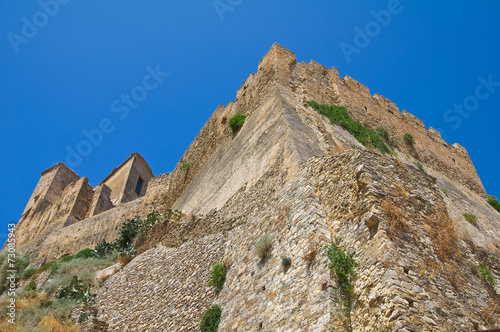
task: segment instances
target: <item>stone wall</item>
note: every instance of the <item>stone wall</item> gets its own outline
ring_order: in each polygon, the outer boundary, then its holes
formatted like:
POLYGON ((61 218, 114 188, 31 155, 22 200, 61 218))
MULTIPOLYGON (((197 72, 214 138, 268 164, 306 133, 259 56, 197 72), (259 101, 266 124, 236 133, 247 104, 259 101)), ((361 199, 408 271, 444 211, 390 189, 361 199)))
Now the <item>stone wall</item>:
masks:
MULTIPOLYGON (((159 240, 160 246, 140 255, 121 271, 106 281, 99 291, 98 299, 99 319, 106 321, 112 331, 147 329, 196 331, 204 310, 213 304, 219 304, 223 309, 219 331, 345 331, 347 322, 343 313, 335 280, 329 271, 327 258, 323 256, 322 247, 336 237, 357 262, 351 317, 353 331, 393 330, 398 331, 465 331, 493 326, 500 318, 492 306, 495 301, 480 278, 470 268, 484 261, 476 246, 458 239, 458 252, 442 260, 437 257, 436 230, 428 228, 427 218, 443 214, 443 223, 450 223, 443 193, 436 185, 436 179, 411 166, 377 154, 358 150, 349 150, 311 159, 289 181, 287 172, 282 170, 283 157, 252 187, 240 190, 220 209, 168 227, 159 240), (207 274, 212 262, 226 260, 229 266, 226 282, 218 295, 206 286, 207 274), (380 204, 387 199, 399 208, 409 228, 400 228, 392 237, 388 216, 380 204), (272 234, 274 239, 270 258, 262 262, 255 253, 254 243, 265 234, 272 234), (309 265, 304 258, 315 247, 320 251, 309 265), (291 257, 292 266, 286 272, 281 264, 282 257, 291 257)), ((499 275, 500 266, 491 265, 493 273, 499 275)))

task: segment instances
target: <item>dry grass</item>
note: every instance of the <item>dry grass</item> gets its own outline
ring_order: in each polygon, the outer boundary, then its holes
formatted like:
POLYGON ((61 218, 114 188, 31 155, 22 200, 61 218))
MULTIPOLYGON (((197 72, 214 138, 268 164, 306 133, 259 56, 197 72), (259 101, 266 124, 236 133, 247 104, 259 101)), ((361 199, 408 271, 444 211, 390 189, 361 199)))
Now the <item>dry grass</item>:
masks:
POLYGON ((440 261, 444 262, 450 259, 456 259, 459 252, 457 245, 458 241, 457 233, 452 221, 444 212, 442 212, 429 217, 426 221, 427 228, 432 242, 434 246, 435 253, 440 261))
POLYGON ((122 267, 127 265, 131 260, 132 262, 133 257, 131 255, 127 254, 120 254, 117 258, 117 262, 121 264, 122 266, 122 267))
POLYGON ((310 243, 309 246, 308 251, 303 256, 303 258, 307 265, 311 265, 315 259, 318 253, 319 249, 317 244, 315 243, 310 243))
POLYGON ((61 332, 78 331, 78 329, 77 325, 70 323, 64 322, 54 317, 54 316, 50 314, 44 317, 43 317, 39 324, 38 324, 37 328, 43 329, 52 332, 61 332))
POLYGON ((409 227, 408 223, 404 217, 402 210, 398 207, 399 203, 393 203, 387 200, 382 200, 381 207, 387 217, 387 234, 392 241, 399 233, 408 231, 409 227))
POLYGON ((488 307, 484 308, 483 308, 481 313, 483 318, 487 322, 491 325, 497 323, 496 318, 497 315, 500 314, 500 309, 498 303, 495 302, 490 300, 488 307))

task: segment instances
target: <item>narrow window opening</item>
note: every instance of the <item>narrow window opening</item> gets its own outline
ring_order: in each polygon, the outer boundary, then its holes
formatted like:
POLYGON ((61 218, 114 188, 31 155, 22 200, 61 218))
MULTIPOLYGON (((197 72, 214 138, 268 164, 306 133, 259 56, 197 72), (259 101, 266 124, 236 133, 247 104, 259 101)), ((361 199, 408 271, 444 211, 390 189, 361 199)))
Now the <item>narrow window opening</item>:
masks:
POLYGON ((135 192, 139 195, 140 195, 140 191, 143 183, 143 179, 140 177, 139 177, 136 185, 135 192))

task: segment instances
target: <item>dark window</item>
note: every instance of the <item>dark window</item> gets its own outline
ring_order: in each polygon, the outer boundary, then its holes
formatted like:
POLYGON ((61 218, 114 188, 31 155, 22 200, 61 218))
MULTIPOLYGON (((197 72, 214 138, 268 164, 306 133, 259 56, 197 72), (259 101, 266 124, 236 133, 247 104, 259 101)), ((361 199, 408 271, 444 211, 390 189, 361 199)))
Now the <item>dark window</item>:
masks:
POLYGON ((142 187, 143 179, 139 177, 136 185, 135 191, 139 196, 141 188, 142 187))

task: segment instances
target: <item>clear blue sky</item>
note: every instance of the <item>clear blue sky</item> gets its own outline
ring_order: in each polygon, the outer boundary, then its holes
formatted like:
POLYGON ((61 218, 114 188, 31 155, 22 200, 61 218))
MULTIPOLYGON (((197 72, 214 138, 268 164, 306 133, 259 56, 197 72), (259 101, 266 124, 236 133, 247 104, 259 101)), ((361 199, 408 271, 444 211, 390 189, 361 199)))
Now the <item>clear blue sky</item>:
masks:
POLYGON ((7 231, 6 223, 18 220, 43 170, 60 161, 66 162, 69 148, 89 154, 69 165, 81 176, 88 176, 92 185, 96 185, 135 150, 144 156, 155 174, 165 173, 171 170, 217 106, 235 99, 236 91, 275 41, 296 53, 299 61, 314 60, 328 67, 337 67, 342 76, 347 74, 369 87, 372 94, 378 92, 422 119, 428 127, 439 128, 448 142, 458 142, 468 150, 488 193, 500 196, 498 172, 498 129, 500 121, 500 84, 489 83, 485 88, 482 80, 500 82, 500 27, 498 20, 500 1, 462 1, 446 2, 401 0, 398 6, 395 1, 272 1, 227 0, 183 1, 119 0, 97 1, 60 0, 56 7, 53 0, 36 1, 1 1, 0 6, 0 75, 1 143, 0 242, 4 242, 7 231), (100 126, 105 130, 101 143, 89 146, 82 131, 91 132, 100 126), (160 72, 169 73, 143 81, 149 71, 156 71, 158 64, 160 72), (125 101, 121 95, 132 94, 141 102, 125 101), (376 23, 373 13, 389 9, 390 17, 380 14, 376 23), (368 41, 359 37, 359 31, 369 31, 368 41), (463 110, 453 109, 454 104, 461 105, 465 102, 463 110), (346 48, 352 53, 345 57, 346 48))

